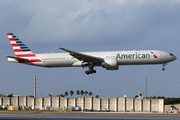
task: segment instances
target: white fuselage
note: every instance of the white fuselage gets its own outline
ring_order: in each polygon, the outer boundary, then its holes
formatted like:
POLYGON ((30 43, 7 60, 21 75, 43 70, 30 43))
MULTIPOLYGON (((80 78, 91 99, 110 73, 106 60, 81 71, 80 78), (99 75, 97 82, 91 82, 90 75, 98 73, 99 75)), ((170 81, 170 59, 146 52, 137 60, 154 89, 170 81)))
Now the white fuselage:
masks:
POLYGON ((90 68, 84 72, 88 75, 91 74, 96 73, 96 71, 93 67, 100 66, 101 66, 107 70, 117 70, 119 69, 119 65, 136 65, 155 64, 163 64, 163 69, 162 67, 163 72, 165 70, 164 66, 169 62, 176 60, 176 57, 171 53, 166 52, 157 50, 144 50, 136 51, 138 50, 128 51, 113 51, 93 52, 78 52, 70 50, 63 48, 58 48, 68 53, 60 53, 40 54, 35 54, 21 41, 12 33, 7 33, 10 43, 14 51, 16 56, 5 56, 9 59, 7 60, 10 61, 24 64, 37 66, 44 67, 50 67, 48 68, 55 67, 86 67, 90 68))
MULTIPOLYGON (((157 50, 143 50, 139 51, 133 50, 135 51, 115 51, 97 52, 80 52, 80 53, 101 58, 105 61, 112 60, 116 60, 118 65, 136 65, 153 64, 165 64, 169 62, 173 61, 177 58, 172 54, 167 52, 157 50), (150 52, 153 51, 154 54, 153 54, 150 52), (155 54, 156 57, 153 55, 155 54)), ((45 54, 36 54, 36 58, 41 60, 41 62, 27 63, 23 63, 26 64, 38 66, 45 67, 80 67, 82 66, 82 62, 79 60, 70 55, 68 54, 70 53, 49 53, 45 54)), ((18 62, 10 58, 7 60, 11 61, 18 62)), ((101 64, 97 64, 94 66, 101 66, 101 64)))

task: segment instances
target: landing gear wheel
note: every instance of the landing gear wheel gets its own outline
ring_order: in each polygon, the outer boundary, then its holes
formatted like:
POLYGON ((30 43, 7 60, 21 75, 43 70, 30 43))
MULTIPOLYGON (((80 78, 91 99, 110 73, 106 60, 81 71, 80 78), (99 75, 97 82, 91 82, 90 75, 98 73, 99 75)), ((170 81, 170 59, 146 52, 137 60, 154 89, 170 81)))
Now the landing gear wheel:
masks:
POLYGON ((90 69, 84 72, 88 75, 91 74, 96 73, 96 70, 92 69, 90 69))
POLYGON ((89 71, 85 71, 86 74, 89 75, 89 71))
POLYGON ((164 64, 163 65, 162 71, 165 71, 165 65, 168 65, 166 64, 168 63, 164 64))
POLYGON ((96 73, 96 70, 93 69, 93 73, 96 73))
POLYGON ((93 70, 89 70, 89 73, 92 74, 93 74, 93 70))

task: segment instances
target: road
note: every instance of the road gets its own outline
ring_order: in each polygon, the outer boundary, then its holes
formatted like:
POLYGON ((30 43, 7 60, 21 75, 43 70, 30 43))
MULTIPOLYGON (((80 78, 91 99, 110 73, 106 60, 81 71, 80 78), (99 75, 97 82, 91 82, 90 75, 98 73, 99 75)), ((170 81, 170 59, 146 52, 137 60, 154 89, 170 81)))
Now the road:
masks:
POLYGON ((179 115, 177 116, 118 116, 120 115, 116 116, 110 116, 102 115, 104 116, 96 115, 47 115, 33 114, 27 115, 29 114, 0 114, 0 120, 4 119, 7 120, 173 120, 171 119, 176 120, 180 120, 180 116, 179 115))

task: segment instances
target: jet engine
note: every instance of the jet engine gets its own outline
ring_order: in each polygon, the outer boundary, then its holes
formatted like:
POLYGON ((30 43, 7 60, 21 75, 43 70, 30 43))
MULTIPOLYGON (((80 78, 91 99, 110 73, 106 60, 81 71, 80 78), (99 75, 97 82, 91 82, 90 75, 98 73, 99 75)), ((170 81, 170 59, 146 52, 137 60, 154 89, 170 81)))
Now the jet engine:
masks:
POLYGON ((118 68, 117 60, 115 59, 106 59, 108 60, 103 60, 105 61, 101 63, 102 67, 107 69, 108 70, 118 70, 119 66, 118 68))
POLYGON ((79 61, 74 63, 73 62, 72 66, 77 67, 84 67, 88 66, 88 63, 87 62, 79 61))

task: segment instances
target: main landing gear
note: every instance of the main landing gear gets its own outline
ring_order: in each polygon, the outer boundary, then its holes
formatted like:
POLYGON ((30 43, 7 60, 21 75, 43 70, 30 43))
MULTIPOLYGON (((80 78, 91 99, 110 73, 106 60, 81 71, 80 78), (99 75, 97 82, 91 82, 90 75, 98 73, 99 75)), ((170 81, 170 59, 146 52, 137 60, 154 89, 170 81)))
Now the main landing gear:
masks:
POLYGON ((162 72, 163 71, 165 71, 165 65, 166 65, 168 64, 163 64, 162 72))
POLYGON ((91 74, 96 73, 96 70, 92 69, 88 69, 90 70, 86 70, 85 72, 87 75, 91 74))
POLYGON ((96 70, 92 68, 94 68, 94 64, 89 62, 90 63, 84 64, 87 66, 83 66, 83 68, 86 67, 90 68, 89 69, 85 71, 85 74, 89 75, 90 74, 96 73, 96 70))

